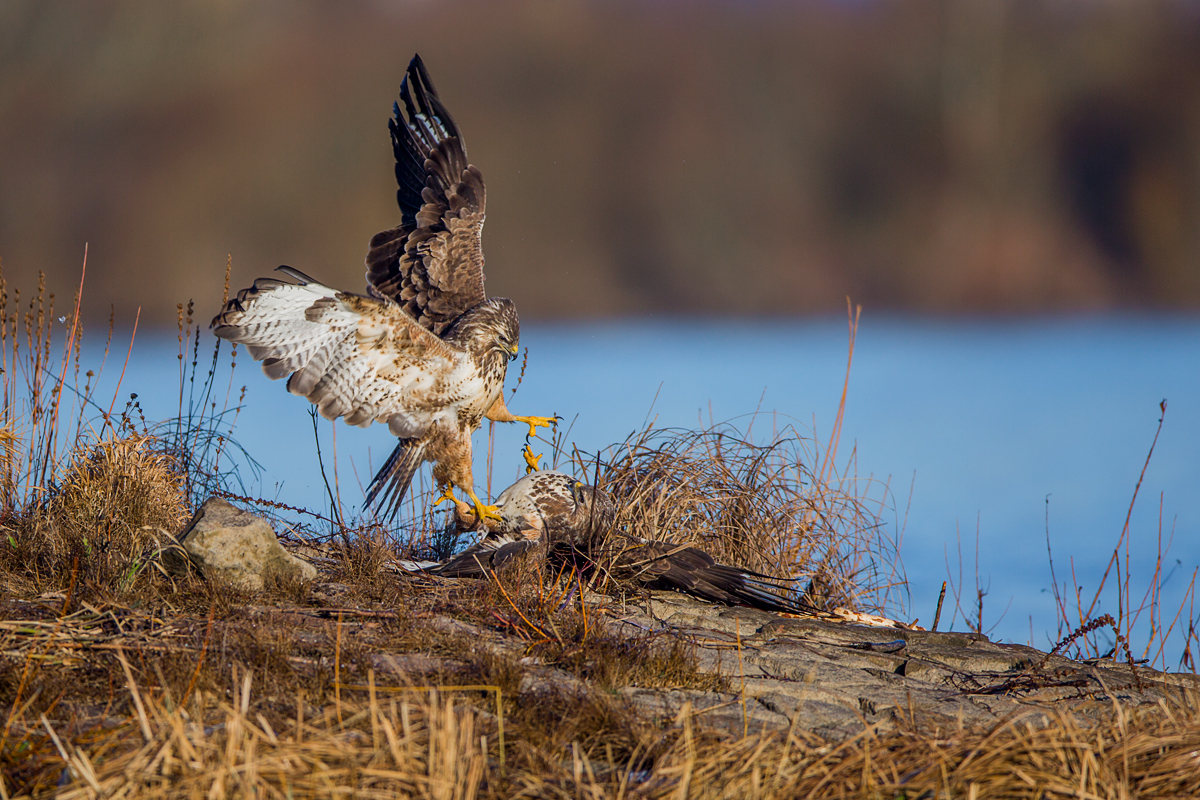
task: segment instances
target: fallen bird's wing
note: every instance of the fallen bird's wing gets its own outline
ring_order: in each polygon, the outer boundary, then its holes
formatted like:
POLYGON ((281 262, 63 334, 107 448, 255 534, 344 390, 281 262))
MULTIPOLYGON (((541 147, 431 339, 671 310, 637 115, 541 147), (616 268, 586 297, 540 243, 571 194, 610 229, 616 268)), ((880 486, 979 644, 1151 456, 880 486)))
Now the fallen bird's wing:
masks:
POLYGON ((618 548, 611 548, 595 560, 616 579, 635 582, 648 588, 681 591, 707 601, 729 605, 743 605, 768 611, 807 615, 817 612, 803 600, 794 598, 786 588, 767 576, 716 562, 710 555, 696 547, 668 542, 636 542, 618 548))
POLYGON ((394 562, 399 568, 411 572, 418 572, 442 577, 457 578, 469 577, 474 578, 483 577, 505 565, 508 561, 541 545, 540 540, 514 537, 507 534, 490 533, 481 540, 455 556, 442 562, 407 560, 394 562))

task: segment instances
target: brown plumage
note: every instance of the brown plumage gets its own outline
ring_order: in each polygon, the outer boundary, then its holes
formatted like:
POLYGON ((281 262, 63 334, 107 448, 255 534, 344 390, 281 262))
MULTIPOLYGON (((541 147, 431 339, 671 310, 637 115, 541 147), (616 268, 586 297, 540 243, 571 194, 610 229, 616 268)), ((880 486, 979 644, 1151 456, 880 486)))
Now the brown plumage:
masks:
POLYGON ((288 390, 308 398, 327 419, 341 418, 362 428, 383 421, 400 441, 369 485, 366 505, 378 502, 388 518, 395 516, 417 469, 426 461, 434 461, 433 478, 446 491, 456 484, 469 495, 479 516, 495 517, 473 492, 471 436, 483 419, 530 424, 530 432, 553 423, 553 418, 512 415, 501 397, 507 364, 519 351, 519 318, 512 300, 485 297, 481 238, 486 196, 481 172, 469 164, 460 133, 436 93, 419 55, 413 57, 401 86, 400 101, 389 124, 395 158, 401 225, 373 237, 367 259, 368 296, 334 290, 289 267, 279 268, 297 282, 261 279, 229 301, 212 323, 216 336, 244 344, 272 380, 288 376, 288 390))
MULTIPOLYGON (((477 577, 497 568, 516 555, 540 549, 549 560, 573 559, 581 568, 599 570, 616 581, 645 588, 680 591, 714 603, 749 606, 770 611, 803 614, 815 612, 804 599, 795 599, 780 579, 716 562, 711 556, 697 547, 669 542, 652 542, 635 539, 615 529, 616 509, 608 493, 556 471, 536 471, 524 477, 505 490, 498 499, 499 523, 491 523, 483 539, 458 555, 442 563, 405 562, 404 566, 447 577, 477 577)), ((463 528, 473 524, 469 507, 459 503, 456 513, 463 528)))
POLYGON ((421 59, 414 55, 401 87, 400 104, 394 104, 394 118, 389 121, 397 184, 397 201, 401 211, 401 225, 373 236, 366 260, 368 289, 374 296, 391 298, 422 325, 440 336, 463 313, 484 301, 484 261, 480 239, 485 216, 486 195, 482 173, 468 162, 462 135, 438 97, 421 59))
MULTIPOLYGON (((538 549, 558 557, 588 549, 611 529, 615 518, 615 508, 606 494, 556 471, 536 471, 520 479, 501 493, 497 499, 498 521, 488 522, 484 536, 465 550, 444 562, 401 562, 402 566, 446 577, 479 577, 499 567, 515 556, 538 549)), ((475 518, 469 506, 458 502, 455 512, 457 525, 464 531, 475 528, 475 518)))

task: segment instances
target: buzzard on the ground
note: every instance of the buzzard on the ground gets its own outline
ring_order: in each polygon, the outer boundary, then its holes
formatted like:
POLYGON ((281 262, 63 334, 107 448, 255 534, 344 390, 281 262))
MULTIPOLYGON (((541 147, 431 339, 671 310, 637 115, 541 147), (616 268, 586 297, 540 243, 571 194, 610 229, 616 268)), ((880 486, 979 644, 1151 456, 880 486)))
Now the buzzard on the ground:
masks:
MULTIPOLYGON (((714 603, 751 606, 762 610, 809 615, 816 611, 805 598, 794 598, 778 578, 718 563, 698 547, 667 542, 639 540, 615 529, 616 509, 608 493, 554 470, 534 471, 507 488, 497 499, 500 522, 488 523, 488 532, 480 541, 445 562, 401 562, 401 567, 445 577, 480 577, 496 569, 515 556, 541 548, 548 559, 572 559, 585 569, 600 570, 616 581, 645 588, 680 591, 714 603)), ((461 528, 474 527, 471 508, 459 502, 455 513, 461 528)))
POLYGON ((485 192, 481 171, 469 164, 461 135, 438 97, 419 56, 413 56, 402 84, 390 128, 402 224, 372 237, 366 261, 367 296, 332 290, 291 267, 278 268, 297 282, 261 279, 229 301, 212 322, 216 336, 244 344, 272 380, 288 376, 288 391, 308 398, 324 417, 363 427, 383 421, 400 441, 370 484, 365 505, 378 501, 389 519, 395 516, 419 465, 434 461, 433 477, 448 498, 455 484, 467 493, 479 518, 495 517, 494 509, 483 504, 473 490, 471 436, 483 420, 527 423, 533 436, 537 426, 550 426, 554 418, 512 415, 502 397, 507 363, 519 353, 519 322, 515 305, 506 298, 485 298, 480 236, 485 214, 485 192))

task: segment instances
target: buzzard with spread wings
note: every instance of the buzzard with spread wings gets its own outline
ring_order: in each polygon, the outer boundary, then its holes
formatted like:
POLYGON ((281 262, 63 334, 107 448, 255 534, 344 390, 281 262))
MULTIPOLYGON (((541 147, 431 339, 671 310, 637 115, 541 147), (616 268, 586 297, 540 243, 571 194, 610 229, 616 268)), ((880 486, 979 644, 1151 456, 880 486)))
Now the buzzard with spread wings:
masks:
MULTIPOLYGON (((533 471, 505 490, 497 499, 500 522, 488 523, 488 532, 480 541, 445 562, 401 562, 401 567, 445 577, 481 577, 518 555, 539 549, 549 558, 580 560, 585 567, 602 570, 615 580, 651 589, 681 591, 710 602, 733 606, 742 605, 775 612, 811 614, 817 610, 803 598, 795 599, 777 578, 719 563, 698 547, 667 542, 639 540, 614 529, 616 509, 608 494, 559 471, 533 471)), ((471 507, 458 503, 455 512, 461 527, 472 527, 471 507)))
POLYGON ((507 409, 502 396, 507 364, 519 353, 519 318, 512 300, 485 297, 481 235, 485 214, 485 191, 481 172, 468 162, 461 134, 437 94, 419 56, 413 56, 405 75, 390 126, 402 224, 372 237, 366 261, 367 295, 332 290, 291 267, 278 268, 295 282, 261 278, 228 302, 212 323, 216 336, 245 345, 271 379, 287 378, 288 391, 308 398, 324 417, 363 427, 382 421, 400 441, 369 485, 366 506, 378 502, 390 519, 395 516, 417 469, 426 461, 434 461, 433 476, 447 498, 455 485, 469 495, 478 518, 496 518, 495 509, 482 503, 473 490, 471 437, 483 420, 527 423, 533 436, 537 427, 554 425, 553 417, 515 416, 507 409))

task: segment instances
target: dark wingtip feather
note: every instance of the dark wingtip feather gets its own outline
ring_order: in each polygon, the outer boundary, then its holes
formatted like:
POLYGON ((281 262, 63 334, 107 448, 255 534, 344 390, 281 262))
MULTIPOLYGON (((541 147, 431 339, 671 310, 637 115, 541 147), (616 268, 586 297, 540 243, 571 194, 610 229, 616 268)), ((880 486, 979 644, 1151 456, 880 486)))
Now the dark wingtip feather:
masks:
POLYGON ((749 605, 763 610, 803 615, 812 615, 818 613, 817 609, 808 604, 803 598, 793 599, 785 589, 759 580, 748 579, 742 576, 741 585, 732 592, 749 605))
POLYGON ((425 66, 419 55, 414 55, 407 68, 401 83, 398 102, 393 102, 393 118, 389 120, 389 129, 395 160, 395 174, 398 186, 397 199, 404 222, 412 222, 423 204, 422 193, 428 179, 425 163, 431 152, 440 143, 450 139, 457 139, 457 147, 465 153, 461 136, 453 119, 441 101, 425 66))
POLYGON ((694 546, 681 546, 666 542, 648 544, 643 546, 658 565, 650 584, 652 588, 672 589, 685 592, 704 600, 727 605, 744 605, 766 611, 805 615, 811 615, 817 611, 803 598, 796 598, 788 588, 779 584, 788 581, 716 562, 709 554, 694 546))
MULTIPOLYGON (((301 285, 306 285, 319 282, 314 279, 305 273, 295 268, 285 265, 279 265, 275 271, 280 272, 294 279, 301 285)), ((274 285, 279 285, 280 282, 275 280, 274 285)))
POLYGON ((505 543, 494 549, 471 549, 428 571, 441 577, 461 578, 466 577, 481 577, 500 568, 510 560, 539 546, 540 542, 528 540, 519 540, 505 543))

